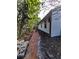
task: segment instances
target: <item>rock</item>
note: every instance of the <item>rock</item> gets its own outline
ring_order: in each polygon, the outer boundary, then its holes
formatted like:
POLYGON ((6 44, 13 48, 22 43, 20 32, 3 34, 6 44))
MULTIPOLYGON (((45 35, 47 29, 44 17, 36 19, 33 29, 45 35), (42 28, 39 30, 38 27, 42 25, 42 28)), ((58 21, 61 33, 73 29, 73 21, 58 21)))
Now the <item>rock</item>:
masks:
MULTIPOLYGON (((40 51, 41 53, 39 54, 43 55, 40 57, 43 57, 45 59, 61 59, 61 40, 59 40, 60 38, 58 40, 57 36, 56 38, 52 38, 44 35, 44 32, 43 35, 40 33, 41 38, 40 45, 40 49, 41 47, 40 51)), ((40 59, 40 58, 39 57, 39 59, 40 59)))
POLYGON ((60 55, 60 53, 57 53, 57 55, 60 55))
POLYGON ((28 41, 20 40, 22 41, 17 41, 17 56, 19 57, 20 56, 24 56, 28 45, 29 43, 29 41, 28 41))
POLYGON ((54 57, 53 53, 51 54, 47 51, 48 56, 51 58, 53 58, 54 57))

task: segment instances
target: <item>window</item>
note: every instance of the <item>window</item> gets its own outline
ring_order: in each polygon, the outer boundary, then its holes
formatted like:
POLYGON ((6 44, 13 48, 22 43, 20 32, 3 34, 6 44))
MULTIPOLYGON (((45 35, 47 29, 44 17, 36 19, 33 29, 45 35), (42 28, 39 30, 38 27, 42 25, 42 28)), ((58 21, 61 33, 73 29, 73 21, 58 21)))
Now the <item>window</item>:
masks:
POLYGON ((51 22, 51 17, 49 17, 48 22, 51 22))
POLYGON ((44 28, 47 28, 46 23, 46 21, 44 21, 44 28))

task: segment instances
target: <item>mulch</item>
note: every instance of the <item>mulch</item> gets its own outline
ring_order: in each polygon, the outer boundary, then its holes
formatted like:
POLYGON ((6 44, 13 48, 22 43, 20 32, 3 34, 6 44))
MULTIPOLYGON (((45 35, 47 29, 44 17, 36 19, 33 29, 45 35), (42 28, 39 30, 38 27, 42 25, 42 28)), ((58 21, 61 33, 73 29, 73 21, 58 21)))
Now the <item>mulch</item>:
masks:
POLYGON ((24 59, 38 59, 37 53, 38 47, 38 43, 39 33, 34 31, 30 40, 27 52, 24 59))

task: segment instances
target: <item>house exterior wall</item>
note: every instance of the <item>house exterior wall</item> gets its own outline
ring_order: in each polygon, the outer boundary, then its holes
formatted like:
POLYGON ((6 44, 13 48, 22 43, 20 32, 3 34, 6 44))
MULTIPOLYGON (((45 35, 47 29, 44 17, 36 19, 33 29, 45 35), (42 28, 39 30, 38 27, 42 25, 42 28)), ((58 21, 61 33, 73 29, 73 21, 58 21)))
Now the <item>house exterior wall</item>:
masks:
POLYGON ((59 9, 52 12, 52 16, 51 25, 51 37, 58 36, 60 36, 61 30, 61 12, 60 7, 59 9))
POLYGON ((46 28, 43 26, 45 26, 44 22, 45 23, 44 21, 42 22, 38 25, 38 29, 45 32, 49 34, 50 32, 49 27, 50 29, 50 22, 49 24, 48 20, 46 20, 46 28), (41 28, 41 26, 42 26, 42 27, 41 28))
POLYGON ((44 19, 46 20, 46 24, 47 28, 44 27, 45 23, 44 25, 44 21, 43 21, 38 25, 38 29, 49 34, 50 35, 52 36, 50 37, 60 36, 61 34, 60 35, 61 31, 61 7, 59 5, 58 7, 52 10, 52 13, 50 17, 51 17, 50 20, 51 18, 51 22, 52 23, 48 22, 49 17, 48 19, 44 19), (42 24, 42 28, 41 26, 42 24), (50 27, 51 27, 51 28, 50 29, 50 27))

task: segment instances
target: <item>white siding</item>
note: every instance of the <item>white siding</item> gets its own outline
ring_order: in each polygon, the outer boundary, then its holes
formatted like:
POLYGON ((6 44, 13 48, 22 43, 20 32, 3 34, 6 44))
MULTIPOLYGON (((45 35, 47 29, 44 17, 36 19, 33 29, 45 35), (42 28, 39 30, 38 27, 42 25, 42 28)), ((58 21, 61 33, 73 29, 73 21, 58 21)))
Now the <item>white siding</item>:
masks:
POLYGON ((46 20, 46 25, 47 27, 45 29, 44 24, 44 20, 43 22, 39 24, 38 29, 39 29, 49 34, 50 33, 49 28, 50 30, 50 22, 49 24, 48 20, 46 20), (42 28, 41 26, 42 24, 42 28))
POLYGON ((47 24, 47 28, 44 27, 44 21, 41 21, 43 22, 39 24, 38 29, 40 29, 40 30, 45 32, 52 35, 51 36, 51 37, 58 36, 62 35, 60 34, 61 32, 61 7, 60 6, 52 10, 52 13, 50 17, 51 17, 51 34, 50 31, 50 24, 46 18, 47 23, 45 24, 47 24), (42 28, 41 26, 42 23, 42 28))
POLYGON ((58 11, 54 11, 52 14, 51 27, 51 37, 58 36, 60 35, 61 27, 61 14, 60 10, 58 11))

